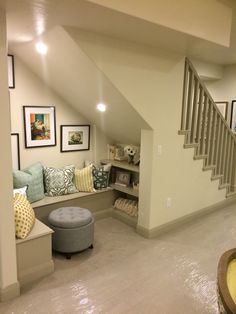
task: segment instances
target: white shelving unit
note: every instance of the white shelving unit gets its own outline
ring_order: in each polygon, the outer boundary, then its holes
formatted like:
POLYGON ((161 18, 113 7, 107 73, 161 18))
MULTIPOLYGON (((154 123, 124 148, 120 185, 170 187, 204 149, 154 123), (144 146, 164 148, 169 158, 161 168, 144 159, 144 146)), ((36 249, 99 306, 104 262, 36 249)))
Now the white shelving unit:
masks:
MULTIPOLYGON (((111 163, 113 167, 118 168, 124 170, 126 170, 130 172, 139 173, 139 167, 135 165, 130 164, 126 161, 121 161, 111 160, 105 159, 107 160, 101 160, 102 165, 103 164, 106 164, 111 163)), ((129 186, 124 186, 116 184, 114 183, 116 182, 112 182, 111 185, 112 188, 118 191, 137 197, 139 196, 139 192, 138 189, 134 189, 131 185, 129 186)))
POLYGON ((135 189, 131 186, 122 186, 114 183, 113 182, 110 186, 114 189, 116 190, 127 194, 130 195, 137 197, 139 196, 139 191, 135 189))
POLYGON ((102 165, 103 164, 106 164, 111 163, 112 165, 113 166, 117 168, 122 168, 120 169, 128 170, 132 172, 136 172, 139 173, 139 166, 138 166, 131 164, 130 164, 126 161, 120 161, 105 159, 106 160, 101 160, 102 165))
MULTIPOLYGON (((130 164, 126 161, 121 161, 111 160, 105 159, 107 160, 101 160, 101 164, 106 164, 111 163, 112 167, 111 176, 112 176, 111 181, 112 181, 110 185, 114 190, 121 192, 127 195, 127 197, 129 196, 134 197, 138 199, 139 195, 139 191, 138 189, 134 189, 132 185, 126 186, 120 185, 115 183, 116 179, 116 171, 124 170, 131 173, 131 177, 133 173, 137 176, 139 173, 139 167, 135 165, 131 164, 130 164)), ((112 215, 116 218, 120 220, 133 227, 135 227, 137 224, 138 217, 133 217, 120 210, 114 209, 112 215)))

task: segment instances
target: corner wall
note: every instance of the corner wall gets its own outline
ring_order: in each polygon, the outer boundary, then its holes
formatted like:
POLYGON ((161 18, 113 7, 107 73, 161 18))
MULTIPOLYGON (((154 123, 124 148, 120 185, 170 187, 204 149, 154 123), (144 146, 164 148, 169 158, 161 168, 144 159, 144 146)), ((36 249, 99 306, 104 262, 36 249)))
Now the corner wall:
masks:
POLYGON ((1 151, 0 174, 1 179, 0 184, 0 261, 0 300, 4 301, 15 296, 19 295, 19 284, 17 280, 16 254, 15 233, 14 213, 13 209, 12 178, 10 128, 10 110, 8 90, 7 69, 7 58, 6 35, 6 19, 5 12, 0 10, 0 74, 0 88, 1 92, 0 105, 1 142, 1 151))
POLYGON ((26 167, 35 162, 40 161, 46 166, 61 167, 66 165, 73 164, 78 167, 83 167, 84 160, 94 160, 97 156, 100 158, 107 158, 107 144, 111 140, 96 128, 96 126, 90 125, 90 151, 81 151, 61 153, 60 150, 60 125, 73 125, 90 124, 79 112, 74 109, 65 101, 61 98, 53 91, 48 87, 15 56, 15 74, 16 88, 10 90, 11 114, 11 133, 20 133, 20 146, 21 168, 26 167), (25 149, 24 132, 23 106, 56 106, 56 125, 57 145, 52 147, 32 148, 25 149), (96 137, 96 147, 98 147, 98 153, 94 145, 94 137, 96 137), (99 136, 95 135, 99 132, 99 136))
POLYGON ((193 149, 183 149, 184 137, 177 134, 180 127, 184 65, 184 56, 154 48, 91 33, 70 29, 70 33, 80 47, 93 59, 96 64, 122 93, 136 110, 153 129, 152 137, 147 144, 145 138, 147 134, 143 136, 141 145, 148 145, 145 153, 150 154, 150 161, 145 155, 145 164, 141 164, 141 171, 146 177, 141 180, 149 180, 150 186, 140 183, 142 190, 140 194, 140 212, 139 225, 150 230, 219 202, 225 199, 225 191, 218 190, 218 182, 210 180, 211 173, 202 171, 203 161, 193 161, 193 149), (142 194, 149 193, 150 201, 144 201, 142 194), (167 198, 171 198, 171 206, 167 207, 167 198))

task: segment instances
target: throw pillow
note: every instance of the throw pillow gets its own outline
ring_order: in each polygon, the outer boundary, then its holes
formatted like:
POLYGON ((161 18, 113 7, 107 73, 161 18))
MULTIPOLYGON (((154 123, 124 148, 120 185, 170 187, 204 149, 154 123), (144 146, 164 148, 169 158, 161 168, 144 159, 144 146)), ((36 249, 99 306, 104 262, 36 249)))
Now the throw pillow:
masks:
POLYGON ((15 189, 13 191, 13 196, 17 195, 15 194, 20 194, 26 197, 27 199, 27 194, 26 193, 28 186, 26 186, 21 188, 15 189))
POLYGON ((34 202, 44 198, 44 194, 43 173, 43 169, 42 164, 38 162, 22 170, 19 170, 13 171, 13 178, 14 188, 21 188, 25 186, 29 186, 26 192, 29 202, 34 202))
POLYGON ((49 196, 58 196, 68 194, 72 194, 78 192, 73 182, 74 174, 75 167, 72 165, 62 168, 44 167, 44 177, 46 193, 49 196))
POLYGON ((110 163, 100 166, 102 167, 104 171, 106 171, 110 172, 112 164, 110 163))
POLYGON ((117 209, 118 209, 125 212, 126 213, 131 216, 136 217, 138 216, 138 201, 136 200, 127 199, 123 198, 119 198, 115 201, 114 208, 117 209))
POLYGON ((16 237, 22 239, 26 238, 28 234, 29 234, 33 227, 35 222, 35 214, 33 209, 31 205, 27 199, 22 195, 18 193, 17 193, 14 198, 14 207, 15 227, 15 231, 16 237))
POLYGON ((106 171, 102 168, 104 167, 95 168, 97 167, 93 166, 93 178, 94 188, 97 189, 107 188, 109 183, 109 171, 106 171))
POLYGON ((82 192, 94 192, 93 184, 92 167, 94 166, 90 165, 82 169, 75 169, 75 184, 78 190, 82 192))

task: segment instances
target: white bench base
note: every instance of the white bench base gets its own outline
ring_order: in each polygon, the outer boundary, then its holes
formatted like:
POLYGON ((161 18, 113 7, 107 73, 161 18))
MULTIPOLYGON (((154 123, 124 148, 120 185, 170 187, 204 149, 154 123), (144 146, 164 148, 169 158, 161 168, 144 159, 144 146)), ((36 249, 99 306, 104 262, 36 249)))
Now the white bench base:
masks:
POLYGON ((61 196, 51 197, 46 196, 45 198, 39 201, 32 203, 32 207, 34 208, 35 214, 38 219, 47 225, 48 225, 48 216, 52 210, 56 209, 60 207, 79 207, 86 208, 90 210, 95 220, 102 219, 111 216, 112 212, 111 208, 119 194, 111 188, 106 188, 108 189, 99 190, 95 192, 89 193, 80 192, 61 196))
POLYGON ((45 225, 36 218, 35 224, 31 232, 26 239, 17 239, 16 242, 17 266, 18 278, 21 287, 53 272, 54 270, 54 263, 52 259, 52 255, 51 238, 53 231, 49 227, 45 225))

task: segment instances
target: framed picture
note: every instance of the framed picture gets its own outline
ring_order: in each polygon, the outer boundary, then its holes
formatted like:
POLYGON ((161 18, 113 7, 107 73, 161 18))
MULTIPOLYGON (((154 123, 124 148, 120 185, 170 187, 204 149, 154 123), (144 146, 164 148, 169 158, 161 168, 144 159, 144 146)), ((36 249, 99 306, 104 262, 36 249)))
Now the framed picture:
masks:
POLYGON ((13 170, 20 170, 20 156, 19 139, 19 134, 17 133, 12 133, 11 136, 11 141, 12 159, 12 164, 13 170))
POLYGON ((115 184, 117 184, 123 186, 128 186, 130 183, 131 173, 126 171, 116 171, 116 179, 115 184))
POLYGON ((85 150, 90 150, 90 125, 61 125, 61 152, 86 151, 85 150))
POLYGON ((236 133, 236 100, 234 100, 232 101, 231 112, 231 117, 230 126, 233 133, 236 133))
POLYGON ((8 87, 12 89, 15 88, 15 80, 14 63, 14 56, 9 54, 8 57, 8 87))
POLYGON ((215 102, 215 103, 223 117, 224 117, 225 120, 227 120, 228 103, 227 101, 220 101, 218 102, 219 101, 215 102))
POLYGON ((107 147, 108 151, 108 159, 110 160, 114 160, 115 156, 115 146, 113 145, 109 145, 108 143, 107 147))
POLYGON ((24 118, 25 143, 25 148, 33 148, 49 146, 56 146, 56 131, 55 110, 55 106, 23 106, 24 118))

